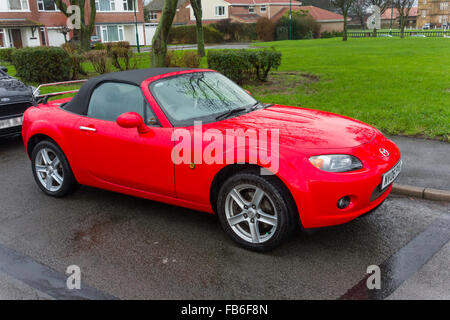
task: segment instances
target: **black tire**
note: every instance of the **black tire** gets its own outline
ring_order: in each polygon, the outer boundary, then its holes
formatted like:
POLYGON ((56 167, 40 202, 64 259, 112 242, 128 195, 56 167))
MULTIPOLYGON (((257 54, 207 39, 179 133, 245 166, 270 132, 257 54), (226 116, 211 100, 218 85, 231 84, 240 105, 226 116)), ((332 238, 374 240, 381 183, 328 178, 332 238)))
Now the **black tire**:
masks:
MULTIPOLYGON (((278 246, 290 236, 298 225, 299 217, 295 204, 288 190, 278 178, 273 176, 260 175, 258 171, 253 170, 238 173, 230 177, 221 187, 218 195, 217 204, 217 213, 223 229, 236 243, 245 248, 250 250, 262 252, 268 251, 278 246), (229 200, 230 191, 238 190, 244 188, 239 194, 244 196, 246 191, 253 198, 256 192, 252 194, 245 190, 245 186, 254 186, 262 190, 265 194, 263 200, 269 207, 273 207, 272 214, 277 217, 277 226, 273 226, 262 224, 264 228, 272 228, 268 233, 259 236, 271 238, 259 243, 255 243, 254 238, 249 240, 244 239, 242 235, 245 231, 246 224, 251 230, 251 223, 257 221, 254 211, 247 216, 244 221, 239 224, 241 230, 231 226, 227 217, 227 211, 230 217, 230 210, 238 205, 237 201, 229 200), (249 220, 249 215, 256 218, 249 220)), ((262 221, 255 223, 260 227, 256 229, 259 235, 262 221)), ((241 208, 238 208, 242 213, 245 211, 241 208)), ((258 206, 255 210, 259 210, 258 206)), ((252 238, 254 233, 251 233, 252 238)))
POLYGON ((63 197, 74 191, 78 185, 65 155, 58 145, 52 141, 48 140, 45 140, 38 143, 33 149, 31 155, 31 165, 35 181, 41 190, 46 194, 53 197, 63 197), (49 174, 45 172, 38 172, 36 159, 39 157, 38 162, 43 161, 41 151, 45 149, 50 156, 50 159, 53 160, 52 155, 57 157, 59 160, 59 164, 55 168, 54 172, 58 173, 59 177, 62 177, 62 183, 58 184, 57 180, 53 180, 51 187, 56 189, 54 191, 47 188, 41 180, 47 181, 46 178, 49 174))

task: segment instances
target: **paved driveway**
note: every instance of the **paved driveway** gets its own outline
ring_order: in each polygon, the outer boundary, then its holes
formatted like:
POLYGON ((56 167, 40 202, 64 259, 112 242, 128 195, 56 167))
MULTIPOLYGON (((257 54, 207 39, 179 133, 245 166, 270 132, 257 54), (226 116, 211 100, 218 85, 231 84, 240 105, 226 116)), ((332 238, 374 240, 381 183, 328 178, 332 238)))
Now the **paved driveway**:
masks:
POLYGON ((150 299, 330 299, 360 297, 370 297, 359 284, 364 279, 368 265, 382 265, 382 289, 375 298, 388 298, 429 297, 450 299, 450 286, 448 274, 449 246, 444 246, 450 236, 449 204, 390 196, 384 204, 373 213, 345 225, 321 230, 311 235, 297 232, 291 240, 280 248, 264 255, 237 248, 223 233, 215 216, 83 186, 74 194, 62 199, 46 197, 36 186, 31 174, 30 164, 19 139, 0 139, 0 298, 61 298, 64 293, 53 288, 63 276, 68 265, 77 265, 81 268, 83 285, 95 290, 97 294, 125 299, 143 298, 150 299))

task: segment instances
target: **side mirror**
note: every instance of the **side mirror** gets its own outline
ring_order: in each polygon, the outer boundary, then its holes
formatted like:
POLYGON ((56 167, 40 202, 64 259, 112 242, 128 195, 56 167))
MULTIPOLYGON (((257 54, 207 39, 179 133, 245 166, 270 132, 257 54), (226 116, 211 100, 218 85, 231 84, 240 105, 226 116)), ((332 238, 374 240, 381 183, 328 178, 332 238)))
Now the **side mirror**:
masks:
POLYGON ((141 134, 146 133, 150 131, 150 129, 144 122, 142 118, 138 113, 134 112, 129 112, 122 114, 118 117, 116 121, 119 126, 125 128, 137 128, 138 132, 141 134))

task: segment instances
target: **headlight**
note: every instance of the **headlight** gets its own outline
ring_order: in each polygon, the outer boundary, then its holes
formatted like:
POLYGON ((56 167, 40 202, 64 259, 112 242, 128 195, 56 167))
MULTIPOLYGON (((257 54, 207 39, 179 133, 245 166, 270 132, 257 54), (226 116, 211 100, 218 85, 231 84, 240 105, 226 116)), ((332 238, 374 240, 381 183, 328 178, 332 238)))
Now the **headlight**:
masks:
POLYGON ((322 170, 329 172, 345 172, 357 170, 362 168, 363 166, 359 159, 351 155, 339 154, 333 155, 325 155, 313 156, 309 158, 310 163, 316 167, 322 170))

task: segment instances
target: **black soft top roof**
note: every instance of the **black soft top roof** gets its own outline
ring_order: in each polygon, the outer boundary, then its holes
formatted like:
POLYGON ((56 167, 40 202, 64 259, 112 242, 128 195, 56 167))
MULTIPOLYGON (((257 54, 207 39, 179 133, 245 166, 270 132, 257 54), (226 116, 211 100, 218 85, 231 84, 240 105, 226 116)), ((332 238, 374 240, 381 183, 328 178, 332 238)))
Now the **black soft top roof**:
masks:
POLYGON ((87 115, 87 111, 91 94, 94 89, 100 84, 104 82, 120 82, 140 86, 142 82, 149 78, 156 76, 179 71, 194 70, 191 68, 149 68, 145 69, 141 69, 126 71, 109 73, 91 79, 87 81, 73 99, 64 105, 63 109, 79 114, 87 115))

